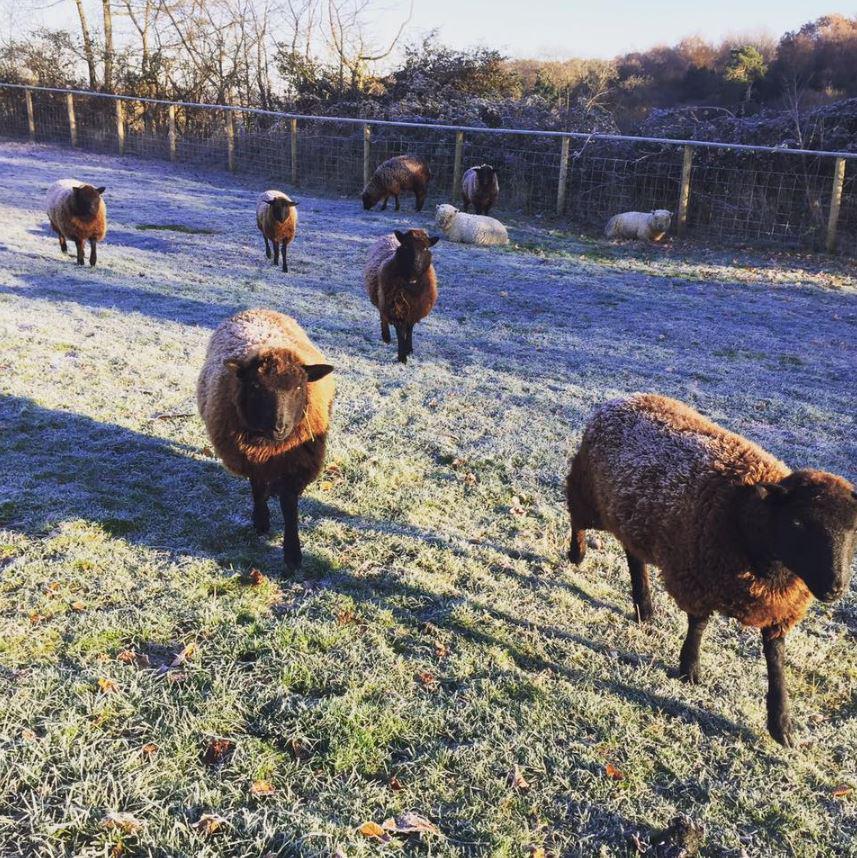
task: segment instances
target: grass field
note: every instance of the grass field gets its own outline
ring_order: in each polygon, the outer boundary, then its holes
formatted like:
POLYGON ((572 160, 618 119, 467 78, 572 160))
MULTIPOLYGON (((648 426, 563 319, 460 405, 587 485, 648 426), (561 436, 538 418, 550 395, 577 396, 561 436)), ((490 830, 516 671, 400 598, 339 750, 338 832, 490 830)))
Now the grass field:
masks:
POLYGON ((764 731, 765 674, 758 635, 723 619, 711 624, 702 656, 706 684, 689 688, 674 677, 685 620, 661 589, 655 592, 657 617, 646 629, 631 621, 629 583, 620 547, 606 535, 579 570, 563 560, 568 531, 560 486, 589 410, 617 393, 648 389, 679 397, 797 466, 816 466, 857 478, 857 276, 832 260, 682 246, 636 249, 535 229, 512 229, 515 245, 499 252, 440 243, 435 252, 441 295, 435 313, 415 330, 413 362, 398 366, 361 287, 362 258, 372 239, 395 225, 426 226, 431 214, 362 212, 358 200, 304 197, 288 276, 267 264, 254 225, 254 196, 266 183, 41 147, 0 143, 0 688, 0 855, 537 855, 637 855, 680 813, 704 828, 702 855, 857 855, 857 597, 814 608, 789 639, 789 675, 801 746, 785 752, 764 731), (262 305, 294 314, 337 367, 338 395, 326 471, 301 500, 305 566, 300 580, 280 580, 279 511, 270 538, 260 540, 249 527, 250 489, 214 460, 195 408, 195 381, 211 329, 236 309, 262 305), (41 208, 46 185, 67 174, 105 186, 111 228, 94 271, 60 255, 41 208), (386 844, 357 830, 408 811, 426 816, 440 833, 393 835, 386 844))

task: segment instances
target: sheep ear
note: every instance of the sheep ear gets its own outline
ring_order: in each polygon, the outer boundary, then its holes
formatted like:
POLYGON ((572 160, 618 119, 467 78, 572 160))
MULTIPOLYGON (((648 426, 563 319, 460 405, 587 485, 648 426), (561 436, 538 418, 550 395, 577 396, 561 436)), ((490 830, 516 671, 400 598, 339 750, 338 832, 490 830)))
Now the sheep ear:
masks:
POLYGON ((430 247, 435 245, 440 239, 440 236, 434 236, 429 238, 428 246, 430 247))
POLYGON ((754 491, 759 499, 774 502, 782 500, 787 496, 788 491, 785 487, 778 483, 772 482, 760 482, 753 486, 754 491))
POLYGON ((405 244, 408 238, 407 233, 398 230, 394 230, 394 234, 396 238, 400 244, 405 244))
POLYGON ((96 188, 98 195, 102 195, 106 189, 106 186, 103 186, 96 188))
POLYGON ((236 359, 226 359, 223 364, 224 368, 230 372, 237 375, 243 367, 242 362, 236 359))
POLYGON ((313 365, 304 365, 304 369, 306 373, 309 382, 314 382, 323 378, 333 371, 334 369, 333 365, 323 364, 315 364, 313 365))
POLYGON ((285 204, 289 207, 293 207, 298 205, 298 201, 290 200, 288 200, 285 204))

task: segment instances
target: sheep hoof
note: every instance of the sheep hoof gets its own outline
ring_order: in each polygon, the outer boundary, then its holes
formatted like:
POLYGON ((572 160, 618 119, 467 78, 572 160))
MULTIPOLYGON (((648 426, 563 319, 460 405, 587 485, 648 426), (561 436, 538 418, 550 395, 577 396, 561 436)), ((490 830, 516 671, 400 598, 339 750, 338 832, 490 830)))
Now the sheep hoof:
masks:
POLYGON ((793 724, 789 715, 785 714, 778 717, 768 717, 768 729, 770 734, 774 740, 785 747, 795 747, 794 730, 793 724))
POLYGON ((699 665, 686 666, 679 669, 679 679, 687 684, 698 685, 702 683, 702 674, 699 665))
POLYGON ((642 605, 635 605, 635 615, 636 619, 639 624, 645 624, 652 620, 655 613, 651 604, 644 604, 642 605))
POLYGON ((264 509, 265 510, 254 510, 252 520, 257 534, 262 535, 267 534, 270 530, 270 516, 268 510, 264 509))
POLYGON ((297 557, 284 557, 284 565, 285 575, 289 576, 293 575, 301 569, 302 563, 302 558, 299 554, 297 557))

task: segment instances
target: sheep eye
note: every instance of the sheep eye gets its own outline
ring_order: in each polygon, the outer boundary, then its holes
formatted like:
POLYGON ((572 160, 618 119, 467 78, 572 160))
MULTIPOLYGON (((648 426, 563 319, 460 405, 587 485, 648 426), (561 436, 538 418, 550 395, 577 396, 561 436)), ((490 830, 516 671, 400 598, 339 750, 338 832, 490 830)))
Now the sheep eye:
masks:
POLYGON ((793 527, 800 530, 805 528, 804 522, 799 519, 793 519, 792 522, 793 527))

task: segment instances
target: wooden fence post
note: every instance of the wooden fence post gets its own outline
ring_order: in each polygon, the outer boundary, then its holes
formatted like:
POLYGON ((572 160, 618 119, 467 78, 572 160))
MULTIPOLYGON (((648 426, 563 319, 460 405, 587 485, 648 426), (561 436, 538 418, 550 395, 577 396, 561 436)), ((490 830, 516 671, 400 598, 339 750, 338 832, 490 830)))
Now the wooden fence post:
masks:
POLYGON ((78 143, 76 121, 73 94, 69 92, 67 95, 67 108, 70 132, 70 142, 73 147, 76 147, 78 143))
POLYGON ((557 191, 556 208, 556 212, 557 216, 562 216, 565 210, 569 161, 570 137, 562 137, 557 191))
POLYGON ((118 151, 120 155, 124 155, 125 143, 124 103, 118 98, 115 103, 116 115, 116 126, 118 151))
POLYGON ((677 231, 679 236, 684 235, 686 230, 689 199, 691 174, 693 155, 693 147, 685 144, 683 155, 682 172, 677 214, 677 231))
POLYGON ((845 159, 841 157, 835 159, 835 165, 832 188, 826 240, 826 250, 831 253, 836 250, 836 240, 837 226, 840 212, 845 173, 845 159))
POLYGON ((297 125, 297 119, 292 118, 290 122, 291 134, 291 181, 292 185, 297 185, 298 181, 297 160, 298 148, 297 125))
POLYGON ((225 113, 225 125, 227 144, 227 165, 229 171, 235 171, 234 138, 234 119, 232 111, 228 110, 225 113))
POLYGON ((456 133, 452 186, 451 195, 453 202, 460 198, 461 192, 460 186, 461 182, 464 134, 461 130, 456 133))
POLYGON ((369 124, 364 124, 363 129, 363 183, 365 188, 368 184, 371 177, 371 128, 369 124))
POLYGON ((29 89, 25 89, 25 98, 28 122, 29 136, 31 141, 35 141, 35 127, 34 112, 32 98, 32 94, 29 89))
POLYGON ((176 123, 176 109, 174 104, 170 104, 168 108, 168 133, 169 151, 170 161, 176 162, 177 152, 176 123))

